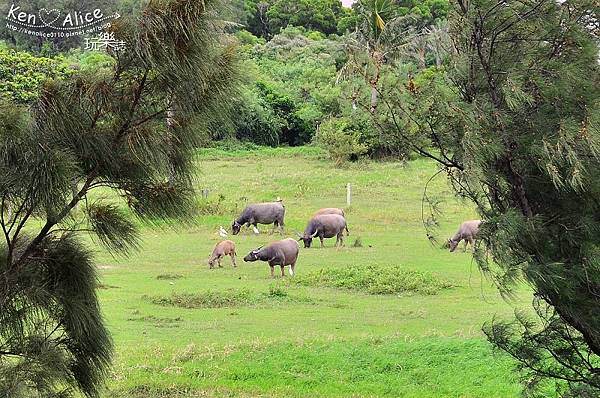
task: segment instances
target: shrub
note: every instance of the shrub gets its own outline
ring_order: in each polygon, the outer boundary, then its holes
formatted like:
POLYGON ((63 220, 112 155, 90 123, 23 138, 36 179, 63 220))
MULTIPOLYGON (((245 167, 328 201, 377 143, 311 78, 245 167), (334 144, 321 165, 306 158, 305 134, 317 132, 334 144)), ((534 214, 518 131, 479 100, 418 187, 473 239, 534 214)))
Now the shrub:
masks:
POLYGON ((328 151, 331 158, 339 165, 346 161, 356 159, 367 152, 368 147, 360 142, 360 132, 354 129, 349 119, 343 118, 331 118, 321 124, 315 138, 316 143, 324 149, 328 151))
POLYGON ((251 33, 246 30, 242 29, 235 34, 236 37, 239 41, 241 45, 246 45, 253 46, 259 44, 265 44, 265 41, 266 42, 264 38, 260 38, 251 33))
POLYGON ((249 141, 261 145, 275 146, 279 145, 280 139, 280 133, 285 123, 276 113, 257 88, 253 87, 244 91, 234 105, 237 116, 233 122, 232 126, 233 130, 229 135, 243 141, 249 141))
POLYGON ((72 74, 74 72, 61 63, 61 59, 57 59, 42 57, 37 57, 25 52, 19 52, 8 49, 0 49, 0 97, 5 97, 13 101, 21 103, 28 103, 34 101, 39 95, 39 90, 45 81, 53 79, 61 79, 72 74))
POLYGON ((279 285, 273 284, 275 285, 270 285, 269 288, 268 296, 273 297, 287 297, 288 295, 287 291, 281 286, 279 285))
POLYGON ((311 31, 307 33, 306 37, 312 40, 317 41, 323 40, 327 37, 321 32, 317 31, 311 31))
POLYGON ((237 211, 236 205, 232 204, 228 205, 225 201, 226 197, 222 194, 220 194, 214 198, 211 197, 207 198, 197 197, 196 202, 197 215, 225 215, 230 214, 237 211))

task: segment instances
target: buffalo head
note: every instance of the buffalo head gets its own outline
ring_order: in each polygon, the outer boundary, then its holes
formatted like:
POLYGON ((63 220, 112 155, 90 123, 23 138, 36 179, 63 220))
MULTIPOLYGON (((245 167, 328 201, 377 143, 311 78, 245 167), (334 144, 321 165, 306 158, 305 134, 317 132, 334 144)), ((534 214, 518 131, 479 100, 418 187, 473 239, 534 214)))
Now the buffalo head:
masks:
POLYGON ((298 234, 299 238, 298 241, 303 241, 304 245, 304 248, 310 248, 312 243, 313 238, 317 236, 318 232, 318 230, 311 235, 307 233, 303 233, 305 234, 303 235, 298 234))
POLYGON ((262 246, 252 251, 245 256, 244 259, 245 262, 254 262, 260 260, 258 256, 259 253, 262 247, 262 246))
POLYGON ((238 222, 234 220, 232 224, 232 231, 233 235, 237 235, 239 233, 242 226, 242 225, 238 223, 238 222))
POLYGON ((448 240, 448 244, 450 251, 450 252, 454 252, 456 249, 459 243, 459 241, 457 240, 450 239, 448 240))

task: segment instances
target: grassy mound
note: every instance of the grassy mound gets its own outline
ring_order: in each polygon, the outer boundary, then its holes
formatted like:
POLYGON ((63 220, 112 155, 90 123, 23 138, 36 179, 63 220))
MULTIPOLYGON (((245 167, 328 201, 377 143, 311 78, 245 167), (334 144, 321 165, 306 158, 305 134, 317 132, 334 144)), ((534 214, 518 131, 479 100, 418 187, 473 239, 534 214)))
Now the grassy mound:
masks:
POLYGON ((345 268, 334 268, 324 269, 296 277, 292 282, 307 286, 321 286, 356 290, 372 294, 393 294, 412 293, 428 295, 436 294, 439 290, 451 287, 449 283, 438 279, 430 273, 403 269, 398 266, 389 266, 383 267, 372 265, 360 266, 355 265, 345 268))
POLYGON ((283 302, 297 302, 312 303, 311 298, 300 296, 292 296, 282 287, 278 285, 271 285, 268 291, 263 293, 252 292, 247 289, 230 289, 215 291, 206 291, 198 293, 173 293, 169 296, 144 296, 145 300, 158 305, 191 309, 212 308, 239 307, 266 305, 283 302))

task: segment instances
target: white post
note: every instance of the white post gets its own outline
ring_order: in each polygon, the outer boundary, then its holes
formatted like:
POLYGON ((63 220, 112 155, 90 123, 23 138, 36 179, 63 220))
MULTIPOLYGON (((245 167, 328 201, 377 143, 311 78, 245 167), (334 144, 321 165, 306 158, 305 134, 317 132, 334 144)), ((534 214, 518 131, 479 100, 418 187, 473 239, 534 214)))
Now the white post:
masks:
POLYGON ((202 196, 204 199, 208 198, 209 194, 209 190, 206 188, 202 190, 202 196))
POLYGON ((347 206, 350 207, 351 207, 352 197, 351 183, 347 183, 347 206))

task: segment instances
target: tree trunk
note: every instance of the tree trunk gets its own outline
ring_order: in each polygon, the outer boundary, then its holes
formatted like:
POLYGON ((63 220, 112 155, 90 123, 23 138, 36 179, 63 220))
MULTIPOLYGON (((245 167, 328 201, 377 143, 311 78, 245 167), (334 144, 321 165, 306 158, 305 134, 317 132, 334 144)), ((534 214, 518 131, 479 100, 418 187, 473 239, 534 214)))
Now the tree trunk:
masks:
POLYGON ((371 57, 373 61, 375 67, 375 71, 373 76, 369 82, 371 87, 370 113, 375 114, 378 105, 379 99, 378 85, 380 78, 381 71, 381 67, 383 63, 383 54, 376 50, 372 52, 371 57))

